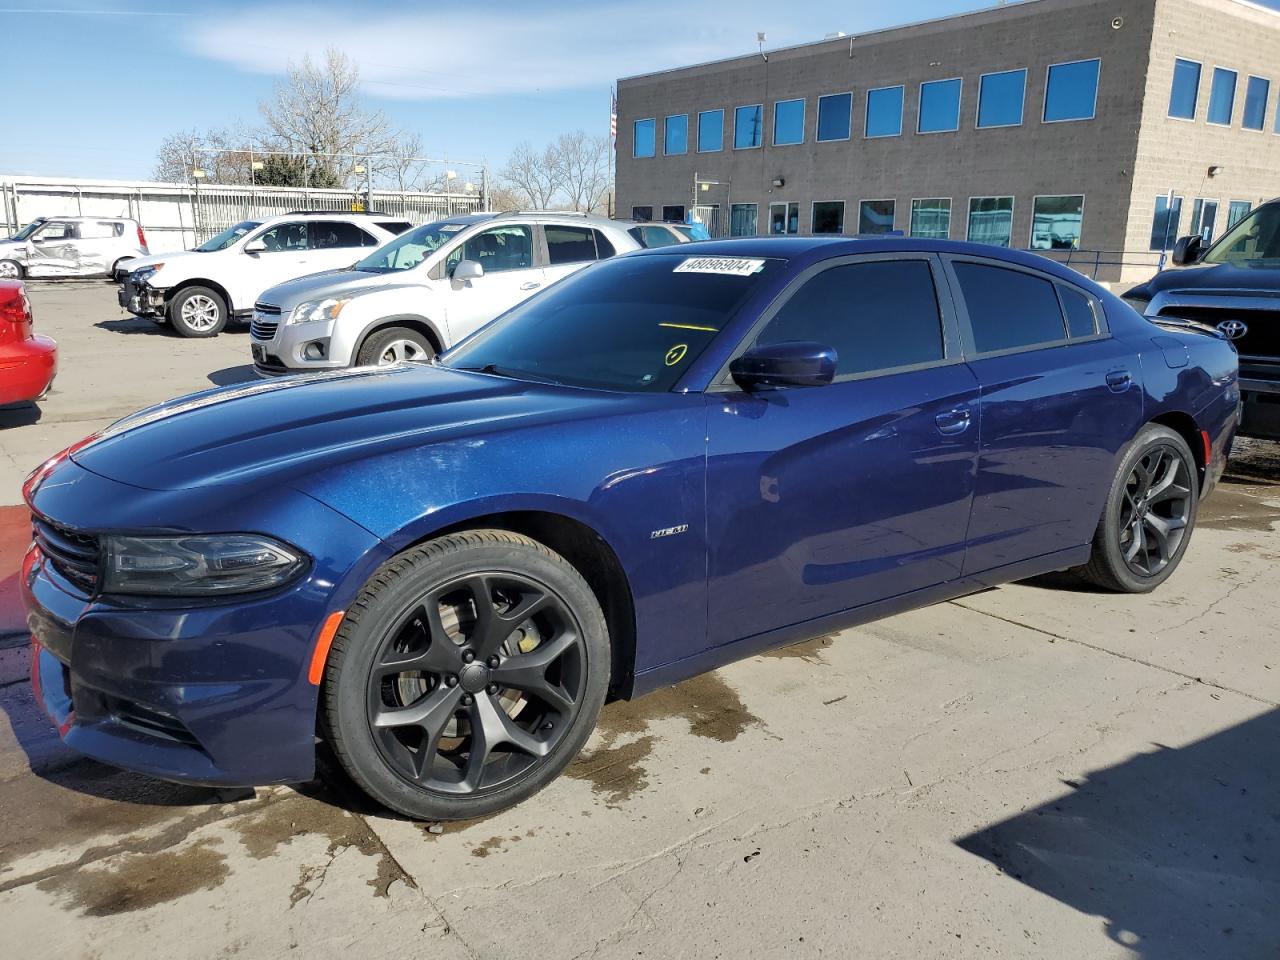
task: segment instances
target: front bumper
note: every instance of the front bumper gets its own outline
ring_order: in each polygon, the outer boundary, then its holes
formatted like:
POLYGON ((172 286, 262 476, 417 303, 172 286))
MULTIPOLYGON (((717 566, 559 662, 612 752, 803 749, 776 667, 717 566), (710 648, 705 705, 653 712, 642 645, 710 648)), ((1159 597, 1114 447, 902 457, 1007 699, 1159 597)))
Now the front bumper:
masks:
MULTIPOLYGON (((67 745, 94 759, 167 780, 226 786, 249 786, 306 780, 313 776, 318 689, 306 678, 318 630, 328 614, 350 602, 342 587, 355 562, 378 552, 376 538, 310 497, 293 493, 274 502, 278 535, 293 542, 305 541, 314 565, 300 581, 269 594, 177 603, 110 600, 91 593, 63 575, 55 560, 33 544, 26 556, 19 582, 33 644, 32 681, 36 696, 67 745)), ((31 498, 33 509, 77 530, 90 529, 83 521, 95 513, 119 529, 138 529, 130 510, 174 516, 171 494, 128 488, 65 462, 46 478, 31 498), (104 505, 127 491, 132 506, 114 510, 104 505)), ((209 512, 224 514, 224 527, 200 517, 196 524, 217 530, 263 526, 223 501, 209 512)))
POLYGON ((351 365, 351 349, 335 335, 335 324, 332 320, 290 325, 278 315, 264 315, 259 308, 255 312, 250 331, 250 348, 255 373, 260 377, 266 378, 307 372, 341 370, 351 365))
POLYGON ((166 302, 164 291, 153 288, 145 282, 137 285, 130 276, 126 276, 120 285, 117 296, 120 307, 128 312, 140 317, 159 318, 165 316, 166 302))

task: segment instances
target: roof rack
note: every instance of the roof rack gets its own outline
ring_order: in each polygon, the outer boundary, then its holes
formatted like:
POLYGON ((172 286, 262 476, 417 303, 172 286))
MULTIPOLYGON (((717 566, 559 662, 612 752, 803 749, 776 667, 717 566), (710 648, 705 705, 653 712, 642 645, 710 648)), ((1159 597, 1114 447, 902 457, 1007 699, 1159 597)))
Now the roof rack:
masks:
POLYGON ((556 216, 579 217, 586 218, 594 215, 580 211, 567 211, 544 209, 526 210, 507 211, 497 214, 497 217, 532 216, 556 216))
POLYGON ((393 216, 386 211, 376 210, 350 211, 344 210, 291 210, 279 215, 289 216, 306 215, 358 215, 381 216, 393 216))

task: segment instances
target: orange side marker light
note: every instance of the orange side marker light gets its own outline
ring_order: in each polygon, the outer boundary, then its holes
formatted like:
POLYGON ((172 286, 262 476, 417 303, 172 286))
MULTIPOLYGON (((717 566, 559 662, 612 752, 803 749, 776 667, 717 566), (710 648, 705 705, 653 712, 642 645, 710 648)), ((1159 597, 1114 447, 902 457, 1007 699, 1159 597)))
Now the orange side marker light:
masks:
POLYGON ((319 685, 322 679, 328 655, 334 638, 344 616, 345 611, 337 611, 327 617, 320 631, 310 664, 308 676, 309 682, 313 685, 319 685))

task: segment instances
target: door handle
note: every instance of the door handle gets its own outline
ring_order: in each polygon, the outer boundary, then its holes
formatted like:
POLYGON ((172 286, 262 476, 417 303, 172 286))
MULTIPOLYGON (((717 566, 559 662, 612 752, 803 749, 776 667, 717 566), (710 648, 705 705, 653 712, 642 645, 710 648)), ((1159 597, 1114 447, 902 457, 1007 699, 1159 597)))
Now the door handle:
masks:
POLYGON ((525 291, 537 289, 541 286, 540 282, 529 281, 523 284, 519 288, 520 290, 525 291))
POLYGON ((958 408, 936 415, 935 422, 937 429, 942 435, 949 436, 961 434, 968 428, 971 422, 970 411, 966 408, 958 408))
POLYGON ((1120 393, 1128 389, 1132 382, 1132 376, 1130 372, 1126 370, 1117 370, 1106 373, 1106 382, 1111 392, 1120 393))

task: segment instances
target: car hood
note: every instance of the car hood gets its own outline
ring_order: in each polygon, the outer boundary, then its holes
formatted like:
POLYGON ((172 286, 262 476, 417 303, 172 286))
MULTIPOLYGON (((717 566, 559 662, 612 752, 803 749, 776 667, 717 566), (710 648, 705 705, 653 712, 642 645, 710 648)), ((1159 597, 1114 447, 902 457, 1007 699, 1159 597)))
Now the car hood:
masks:
POLYGON ((551 386, 421 364, 302 375, 209 390, 150 408, 115 423, 70 454, 73 462, 101 476, 147 490, 174 490, 213 485, 288 481, 343 462, 450 440, 474 438, 522 426, 620 411, 631 405, 615 394, 551 386))
POLYGON ((278 306, 287 311, 302 302, 332 297, 335 298, 366 290, 391 286, 391 275, 346 269, 339 269, 309 275, 279 284, 264 291, 258 299, 262 302, 278 306))
POLYGON ((197 257, 208 257, 210 253, 201 253, 189 250, 180 250, 128 259, 128 270, 132 272, 148 266, 163 262, 167 265, 179 261, 190 261, 197 257))
POLYGON ((1125 297, 1149 299, 1162 292, 1185 291, 1230 293, 1243 291, 1263 296, 1280 296, 1280 267, 1264 266, 1238 266, 1225 264, 1203 264, 1161 271, 1148 281, 1126 292, 1125 297))
POLYGON ((3 250, 7 248, 26 248, 26 241, 19 241, 8 238, 0 238, 0 250, 3 250))

